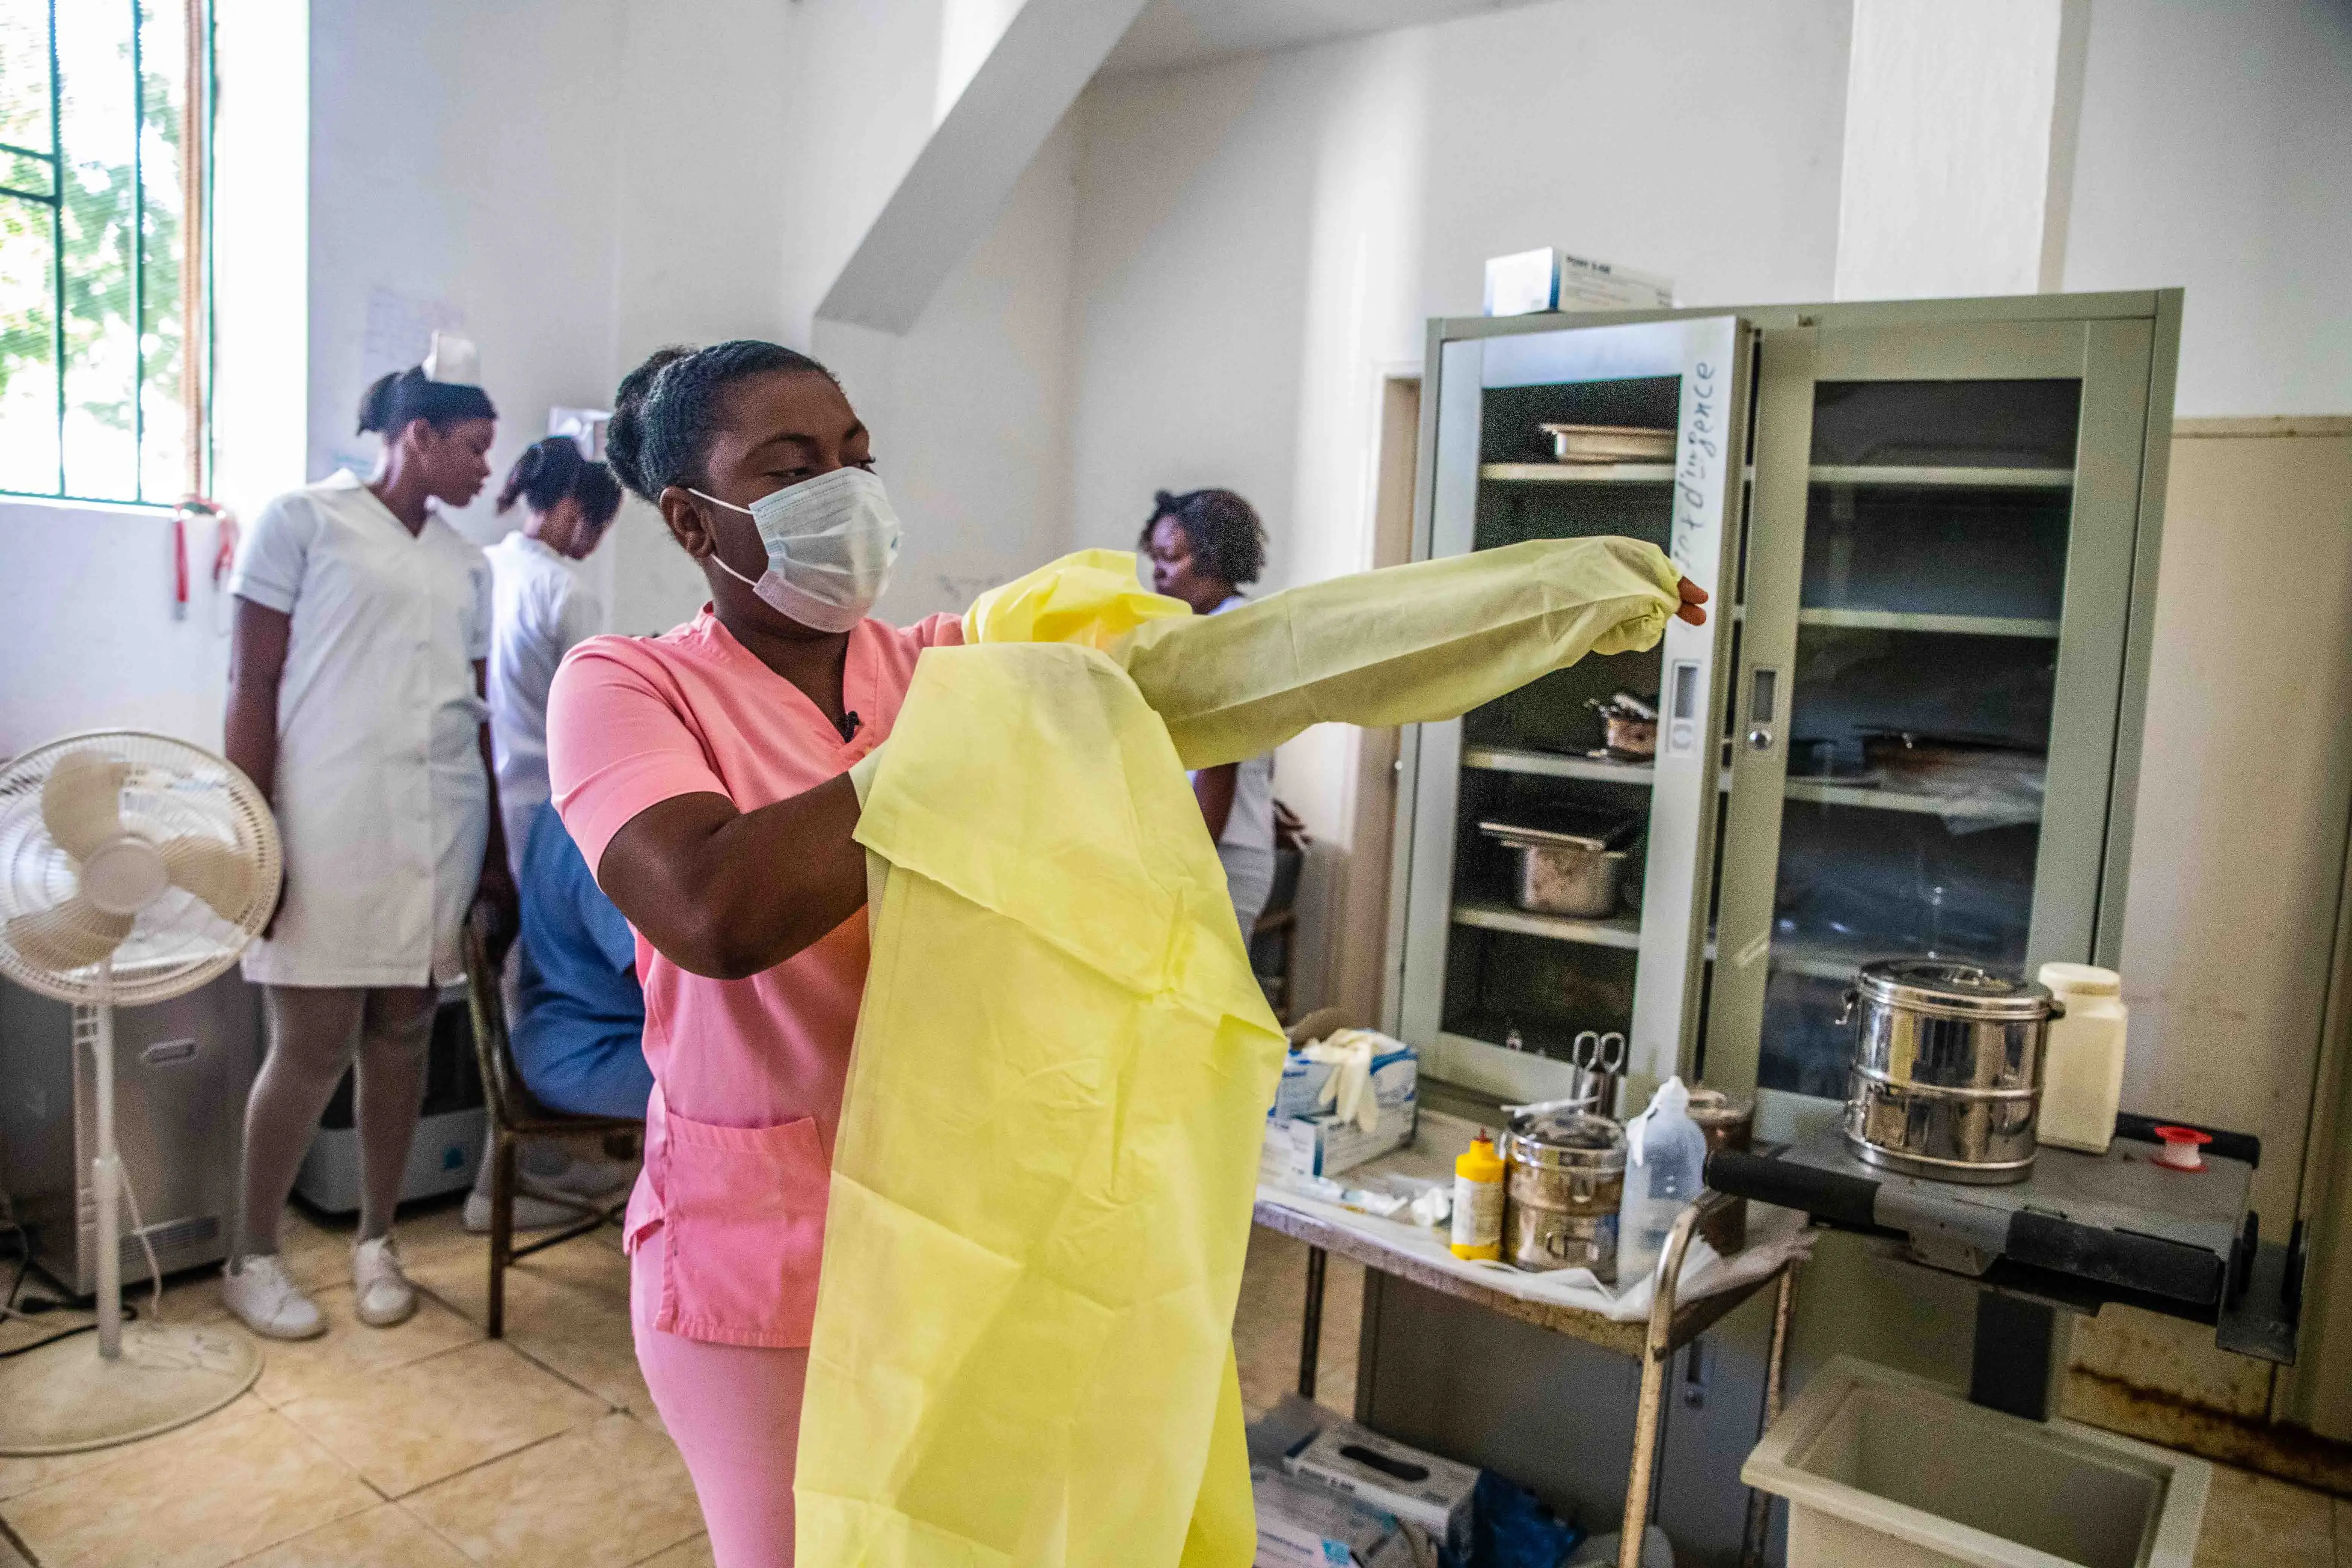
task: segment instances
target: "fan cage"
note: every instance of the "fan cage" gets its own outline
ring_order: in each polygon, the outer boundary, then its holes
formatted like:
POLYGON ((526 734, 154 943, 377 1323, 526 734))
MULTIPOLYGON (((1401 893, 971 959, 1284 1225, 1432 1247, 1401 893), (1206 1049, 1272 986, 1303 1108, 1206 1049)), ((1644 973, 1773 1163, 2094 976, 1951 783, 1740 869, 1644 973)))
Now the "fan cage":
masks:
POLYGON ((56 906, 74 895, 79 884, 76 862, 50 839, 41 816, 41 785, 58 763, 70 753, 93 752, 131 766, 120 797, 124 827, 159 844, 179 835, 199 835, 236 847, 254 866, 253 896, 233 922, 183 889, 172 887, 135 917, 131 931, 113 953, 110 985, 98 963, 62 972, 28 961, 0 932, 0 973, 39 994, 68 1002, 110 1001, 125 1006, 164 1000, 195 990, 226 970, 268 921, 277 901, 283 863, 277 825, 260 791, 241 770, 219 756, 183 741, 150 732, 121 729, 61 737, 26 752, 0 770, 0 922, 56 906))

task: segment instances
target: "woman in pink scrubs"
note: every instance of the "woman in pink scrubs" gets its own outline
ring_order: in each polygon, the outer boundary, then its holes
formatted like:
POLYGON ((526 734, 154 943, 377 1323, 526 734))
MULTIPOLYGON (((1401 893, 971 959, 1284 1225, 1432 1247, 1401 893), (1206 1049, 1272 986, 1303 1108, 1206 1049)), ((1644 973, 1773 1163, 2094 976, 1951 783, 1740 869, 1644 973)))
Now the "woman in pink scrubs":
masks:
POLYGON ((775 344, 739 341, 698 351, 662 350, 622 382, 607 443, 612 466, 628 488, 657 507, 677 542, 701 564, 712 600, 694 620, 657 638, 594 637, 573 649, 554 679, 547 725, 555 805, 599 881, 635 928, 646 1005, 644 1047, 656 1084, 648 1105, 646 1161, 625 1221, 636 1353, 653 1396, 693 1476, 719 1568, 763 1568, 792 1562, 793 1458, 815 1298, 830 1159, 868 958, 864 851, 851 839, 860 809, 847 769, 888 735, 923 647, 960 643, 960 621, 942 615, 901 630, 864 617, 885 582, 898 531, 873 469, 869 436, 830 374, 813 360, 775 344))
POLYGON ((870 437, 829 374, 813 360, 772 343, 738 342, 656 354, 622 383, 607 443, 612 466, 629 488, 658 508, 677 542, 702 565, 712 599, 693 620, 657 638, 594 637, 570 654, 551 687, 548 730, 551 780, 558 810, 604 889, 634 926, 646 1005, 644 1047, 656 1084, 649 1104, 646 1165, 626 1215, 635 1341, 647 1385, 693 1476, 720 1568, 791 1562, 793 1458, 819 1263, 830 1156, 868 957, 864 853, 850 838, 859 812, 847 768, 888 735, 922 647, 960 641, 960 622, 943 615, 902 630, 863 616, 884 583, 898 529, 872 472, 870 437))

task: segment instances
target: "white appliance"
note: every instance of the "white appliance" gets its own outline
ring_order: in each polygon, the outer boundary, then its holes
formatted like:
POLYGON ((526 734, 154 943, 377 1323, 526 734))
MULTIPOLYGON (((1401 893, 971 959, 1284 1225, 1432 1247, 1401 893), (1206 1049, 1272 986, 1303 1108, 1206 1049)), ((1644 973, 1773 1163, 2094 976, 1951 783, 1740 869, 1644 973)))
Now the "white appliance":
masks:
MULTIPOLYGON (((236 1222, 241 1130, 247 1096, 264 1051, 257 990, 232 970, 180 998, 120 1014, 116 1034, 116 1140, 126 1174, 139 1197, 146 1226, 121 1238, 121 1260, 134 1279, 144 1268, 142 1237, 167 1275, 226 1258, 236 1222)), ((74 1048, 78 1013, 86 1031, 94 1022, 89 1011, 14 984, 0 984, 0 1191, 7 1192, 41 1266, 78 1295, 98 1289, 93 1165, 99 1150, 91 1052, 74 1048)))
MULTIPOLYGON (((463 985, 456 985, 442 995, 434 1025, 419 1120, 399 1194, 404 1202, 460 1191, 473 1184, 488 1133, 488 1119, 463 985)), ((362 1206, 360 1142, 354 1121, 354 1077, 348 1069, 325 1110, 296 1180, 294 1191, 306 1204, 331 1215, 354 1214, 362 1206)))

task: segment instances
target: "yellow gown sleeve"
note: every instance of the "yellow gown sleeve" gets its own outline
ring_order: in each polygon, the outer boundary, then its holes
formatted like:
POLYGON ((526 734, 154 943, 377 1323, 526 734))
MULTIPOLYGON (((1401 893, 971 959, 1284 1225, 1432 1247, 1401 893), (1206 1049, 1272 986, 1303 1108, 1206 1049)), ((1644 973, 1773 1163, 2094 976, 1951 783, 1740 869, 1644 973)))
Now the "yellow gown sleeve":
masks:
POLYGON ((1598 537, 1522 544, 1370 572, 1281 592, 1215 616, 1149 618, 1108 646, 1167 726, 1185 767, 1201 768, 1264 753, 1316 722, 1337 721, 1375 728, 1453 718, 1591 653, 1612 654, 1654 647, 1676 607, 1679 573, 1655 546, 1622 537, 1598 537))
POLYGON ((1069 642, 1104 649, 1147 623, 1192 616, 1184 602, 1155 594, 1141 586, 1133 552, 1092 548, 1060 557, 1011 582, 982 593, 963 616, 964 643, 1069 642))

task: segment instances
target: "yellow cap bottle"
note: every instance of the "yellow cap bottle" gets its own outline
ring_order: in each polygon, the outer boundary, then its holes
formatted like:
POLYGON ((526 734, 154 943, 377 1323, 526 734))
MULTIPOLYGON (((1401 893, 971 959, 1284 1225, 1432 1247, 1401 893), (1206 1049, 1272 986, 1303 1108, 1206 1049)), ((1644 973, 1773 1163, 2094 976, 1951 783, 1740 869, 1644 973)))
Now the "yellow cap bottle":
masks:
POLYGON ((1504 1207, 1504 1163, 1497 1157, 1487 1133, 1481 1130, 1467 1151, 1456 1158, 1450 1246, 1454 1255, 1465 1259, 1499 1259, 1504 1207))

